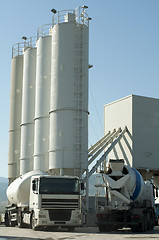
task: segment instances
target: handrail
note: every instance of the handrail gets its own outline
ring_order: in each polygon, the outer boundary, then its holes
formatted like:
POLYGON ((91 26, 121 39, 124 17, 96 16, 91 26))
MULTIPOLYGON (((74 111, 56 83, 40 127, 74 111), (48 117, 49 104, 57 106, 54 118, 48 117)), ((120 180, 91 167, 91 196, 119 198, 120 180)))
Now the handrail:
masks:
POLYGON ((27 37, 26 41, 14 44, 12 47, 12 58, 13 58, 17 56, 23 55, 24 50, 26 50, 28 48, 34 48, 36 46, 36 42, 37 38, 36 36, 28 38, 27 37))
POLYGON ((17 56, 23 55, 24 50, 31 47, 35 47, 36 45, 36 41, 41 37, 47 36, 51 35, 51 30, 54 26, 55 25, 64 22, 66 22, 65 15, 66 17, 66 13, 71 13, 75 15, 75 23, 78 24, 82 24, 88 26, 89 26, 89 22, 90 18, 89 18, 87 13, 86 12, 86 6, 83 6, 79 7, 74 10, 65 10, 57 11, 57 12, 53 14, 52 21, 52 23, 43 25, 38 28, 36 37, 31 37, 26 39, 26 41, 15 44, 12 48, 12 58, 16 57, 17 56))
POLYGON ((50 34, 50 29, 52 28, 52 24, 51 23, 49 24, 45 24, 39 27, 37 31, 37 40, 41 37, 49 36, 50 34))
POLYGON ((65 10, 57 11, 54 15, 53 13, 52 23, 52 27, 57 24, 64 22, 65 22, 65 19, 66 13, 71 13, 75 15, 75 20, 77 24, 84 24, 88 26, 89 24, 89 20, 90 20, 86 12, 86 9, 83 7, 79 7, 74 10, 70 9, 69 10, 65 10))

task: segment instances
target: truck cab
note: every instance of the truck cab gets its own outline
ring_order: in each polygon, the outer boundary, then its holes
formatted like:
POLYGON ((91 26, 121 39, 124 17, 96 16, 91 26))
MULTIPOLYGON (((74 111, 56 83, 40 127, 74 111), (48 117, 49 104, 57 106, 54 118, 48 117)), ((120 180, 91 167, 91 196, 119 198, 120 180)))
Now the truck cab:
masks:
POLYGON ((67 227, 68 229, 72 229, 76 226, 81 226, 81 185, 79 179, 76 177, 72 177, 52 176, 46 175, 48 176, 33 176, 31 179, 30 195, 29 204, 29 212, 32 212, 31 223, 33 229, 39 226, 51 226, 53 225, 58 227, 63 226, 67 227))

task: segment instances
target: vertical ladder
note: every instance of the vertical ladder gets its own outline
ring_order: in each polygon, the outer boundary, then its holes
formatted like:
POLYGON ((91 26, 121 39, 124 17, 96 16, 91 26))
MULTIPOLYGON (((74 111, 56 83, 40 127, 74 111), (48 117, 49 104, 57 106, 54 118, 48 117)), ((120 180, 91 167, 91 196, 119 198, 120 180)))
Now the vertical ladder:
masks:
POLYGON ((82 175, 82 154, 83 146, 82 148, 83 142, 82 138, 83 132, 83 120, 82 101, 82 91, 83 71, 82 67, 83 57, 83 25, 79 25, 81 26, 79 27, 76 22, 75 27, 75 68, 74 75, 74 98, 75 116, 74 123, 75 141, 74 145, 75 153, 75 162, 74 175, 78 176, 82 175))

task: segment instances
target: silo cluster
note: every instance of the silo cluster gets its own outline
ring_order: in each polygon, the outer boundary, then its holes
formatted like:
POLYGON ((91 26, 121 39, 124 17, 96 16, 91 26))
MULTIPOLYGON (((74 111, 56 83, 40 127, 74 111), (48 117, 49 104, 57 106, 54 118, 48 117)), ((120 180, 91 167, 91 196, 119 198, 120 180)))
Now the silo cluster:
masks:
POLYGON ((89 19, 86 10, 86 5, 73 10, 54 12, 52 23, 41 26, 37 32, 37 36, 32 38, 25 38, 23 43, 14 44, 12 51, 11 91, 10 100, 10 115, 9 146, 8 175, 10 182, 21 175, 32 170, 42 170, 54 175, 72 175, 81 176, 83 172, 87 169, 88 133, 88 55, 89 29, 89 19))

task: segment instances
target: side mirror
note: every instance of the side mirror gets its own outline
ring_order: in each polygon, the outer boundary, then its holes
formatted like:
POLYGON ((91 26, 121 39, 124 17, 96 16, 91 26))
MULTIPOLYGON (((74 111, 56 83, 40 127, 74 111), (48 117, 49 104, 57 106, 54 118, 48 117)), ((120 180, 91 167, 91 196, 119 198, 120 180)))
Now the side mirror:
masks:
POLYGON ((81 190, 84 190, 85 189, 84 184, 82 181, 81 186, 81 190))

